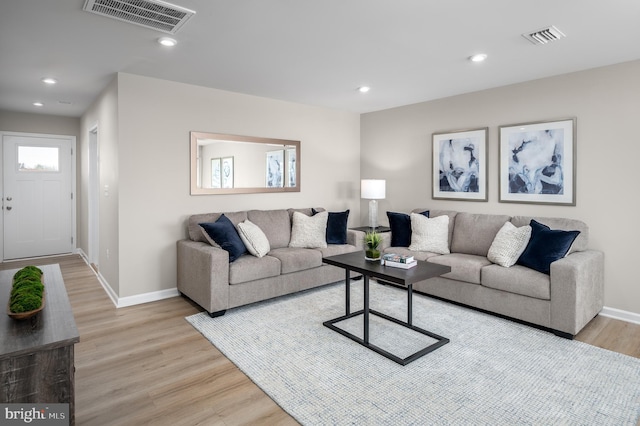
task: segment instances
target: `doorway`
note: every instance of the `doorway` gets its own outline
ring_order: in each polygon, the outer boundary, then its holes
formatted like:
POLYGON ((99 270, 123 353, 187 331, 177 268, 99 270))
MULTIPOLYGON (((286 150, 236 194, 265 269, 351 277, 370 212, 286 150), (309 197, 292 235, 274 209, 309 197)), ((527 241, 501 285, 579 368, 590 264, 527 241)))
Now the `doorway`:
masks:
POLYGON ((98 127, 94 126, 89 132, 89 175, 88 198, 88 252, 87 256, 90 264, 97 272, 99 263, 99 201, 100 189, 99 164, 98 127))
POLYGON ((2 258, 6 260, 71 253, 75 247, 75 136, 48 135, 4 132, 2 136, 2 247, 2 258))

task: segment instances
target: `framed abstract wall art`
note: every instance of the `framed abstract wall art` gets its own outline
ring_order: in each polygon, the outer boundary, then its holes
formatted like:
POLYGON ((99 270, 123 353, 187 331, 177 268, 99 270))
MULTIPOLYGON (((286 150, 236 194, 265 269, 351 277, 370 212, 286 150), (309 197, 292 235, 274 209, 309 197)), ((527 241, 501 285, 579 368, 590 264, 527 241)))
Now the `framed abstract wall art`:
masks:
POLYGON ((221 168, 221 182, 222 188, 234 188, 234 157, 230 157, 226 157, 222 158, 221 163, 222 163, 221 168))
POLYGON ((474 201, 487 201, 487 143, 488 127, 476 129, 438 133, 433 133, 432 180, 433 184, 432 199, 444 199, 474 201))
POLYGON ((221 188, 221 158, 211 158, 211 188, 221 188))
POLYGON ((284 150, 277 150, 273 151, 266 152, 266 188, 279 188, 284 187, 284 150))
POLYGON ((499 201, 505 202, 565 205, 575 205, 576 165, 576 118, 558 120, 499 126, 500 156, 499 201))
POLYGON ((286 151, 287 176, 287 184, 284 186, 292 187, 297 187, 296 164, 297 158, 297 153, 295 148, 288 148, 286 151))

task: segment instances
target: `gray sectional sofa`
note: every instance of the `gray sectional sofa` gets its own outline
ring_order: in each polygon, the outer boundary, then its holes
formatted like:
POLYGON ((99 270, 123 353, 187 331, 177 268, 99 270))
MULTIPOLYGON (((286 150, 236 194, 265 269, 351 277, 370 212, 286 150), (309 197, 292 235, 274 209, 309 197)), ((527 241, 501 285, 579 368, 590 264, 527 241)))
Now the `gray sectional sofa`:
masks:
POLYGON ((177 241, 177 287, 179 291, 202 307, 212 316, 222 315, 228 309, 339 281, 345 278, 345 270, 322 263, 324 257, 363 249, 362 232, 346 230, 347 244, 327 244, 327 247, 311 248, 289 247, 292 234, 292 216, 296 211, 312 217, 312 209, 284 209, 279 210, 251 210, 223 214, 236 226, 247 219, 261 229, 267 237, 270 248, 267 254, 260 258, 247 253, 230 263, 228 252, 209 243, 198 224, 216 222, 223 213, 197 214, 188 218, 188 239, 177 241))
MULTIPOLYGON (((540 326, 564 337, 573 338, 603 307, 604 279, 604 253, 588 248, 589 228, 584 222, 572 219, 478 214, 474 214, 445 210, 430 210, 429 218, 445 215, 449 217, 448 239, 450 254, 442 254, 411 250, 407 247, 390 247, 391 234, 385 235, 384 253, 413 255, 416 259, 451 266, 451 273, 414 284, 414 290, 427 294, 540 326), (528 225, 532 218, 554 230, 580 231, 567 256, 550 264, 549 275, 518 264, 508 267, 497 265, 488 260, 487 256, 493 241, 501 227, 508 221, 517 227, 528 225)), ((429 209, 415 209, 412 213, 419 213, 429 209)))
MULTIPOLYGON (((449 266, 453 269, 445 275, 413 284, 416 291, 539 326, 567 338, 573 338, 603 307, 604 279, 604 253, 588 248, 588 226, 582 221, 569 219, 480 214, 443 210, 430 210, 429 218, 448 216, 446 243, 449 253, 440 254, 429 251, 417 251, 405 246, 391 246, 392 233, 384 233, 382 249, 386 253, 413 255, 417 259, 449 266), (554 230, 580 231, 567 256, 551 263, 547 274, 518 264, 505 268, 487 259, 493 240, 507 221, 518 227, 528 225, 532 218, 554 230)), ((267 254, 261 257, 244 254, 231 263, 228 252, 208 242, 199 224, 214 222, 220 218, 221 213, 199 214, 188 218, 188 238, 177 242, 178 271, 177 286, 179 291, 202 307, 212 316, 222 315, 228 309, 343 280, 345 271, 322 263, 324 257, 363 249, 363 232, 347 230, 347 244, 330 244, 321 248, 289 247, 292 236, 292 217, 295 211, 312 216, 312 209, 284 210, 252 210, 224 214, 235 226, 247 220, 258 226, 265 234, 270 246, 267 254)), ((415 214, 428 209, 415 209, 415 214)))

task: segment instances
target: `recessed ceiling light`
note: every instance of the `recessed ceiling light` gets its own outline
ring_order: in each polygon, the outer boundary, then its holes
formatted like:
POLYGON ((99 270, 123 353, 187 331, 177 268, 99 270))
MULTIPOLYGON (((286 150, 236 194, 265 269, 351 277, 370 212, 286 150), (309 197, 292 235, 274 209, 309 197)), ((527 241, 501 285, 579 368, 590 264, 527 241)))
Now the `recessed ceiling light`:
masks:
POLYGON ((487 59, 487 55, 482 53, 480 54, 476 54, 469 57, 469 60, 473 62, 482 62, 486 60, 487 59))
POLYGON ((171 47, 175 46, 177 44, 177 40, 167 37, 162 37, 158 39, 158 43, 159 43, 164 46, 171 47))
POLYGON ((359 86, 357 90, 361 93, 366 93, 371 90, 369 86, 361 86, 360 88, 359 86))
POLYGON ((53 85, 57 83, 57 81, 55 78, 49 77, 45 77, 41 79, 42 82, 49 85, 53 85))
POLYGON ((43 107, 44 105, 44 103, 37 101, 35 103, 34 101, 32 105, 38 107, 43 107))

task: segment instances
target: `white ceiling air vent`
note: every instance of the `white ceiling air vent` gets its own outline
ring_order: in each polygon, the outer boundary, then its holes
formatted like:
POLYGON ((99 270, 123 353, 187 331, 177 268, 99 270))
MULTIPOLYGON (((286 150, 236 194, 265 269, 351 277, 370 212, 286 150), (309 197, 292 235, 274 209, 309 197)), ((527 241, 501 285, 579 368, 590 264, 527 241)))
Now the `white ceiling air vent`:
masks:
POLYGON ((567 36, 554 26, 550 26, 530 33, 525 33, 521 35, 534 44, 543 45, 567 36))
POLYGON ((194 11, 159 0, 86 0, 84 5, 83 10, 103 16, 104 16, 171 34, 175 34, 195 13, 194 11))

